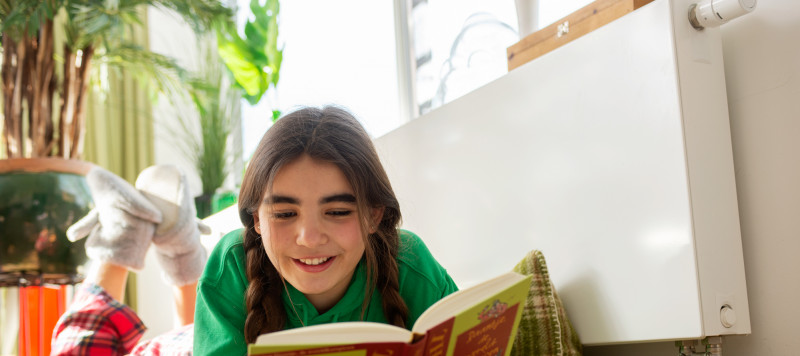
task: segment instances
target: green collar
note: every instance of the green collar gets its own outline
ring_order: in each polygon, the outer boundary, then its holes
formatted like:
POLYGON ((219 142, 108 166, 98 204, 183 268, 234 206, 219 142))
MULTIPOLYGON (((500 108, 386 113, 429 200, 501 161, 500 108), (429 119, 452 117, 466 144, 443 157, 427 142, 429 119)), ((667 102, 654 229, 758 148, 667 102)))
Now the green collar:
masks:
POLYGON ((364 259, 362 259, 357 266, 349 286, 344 296, 329 310, 322 314, 320 314, 303 293, 286 281, 286 285, 288 292, 285 289, 282 295, 285 309, 288 317, 287 324, 287 329, 299 327, 351 320, 360 317, 366 289, 366 268, 364 259), (294 305, 292 309, 292 301, 294 305))

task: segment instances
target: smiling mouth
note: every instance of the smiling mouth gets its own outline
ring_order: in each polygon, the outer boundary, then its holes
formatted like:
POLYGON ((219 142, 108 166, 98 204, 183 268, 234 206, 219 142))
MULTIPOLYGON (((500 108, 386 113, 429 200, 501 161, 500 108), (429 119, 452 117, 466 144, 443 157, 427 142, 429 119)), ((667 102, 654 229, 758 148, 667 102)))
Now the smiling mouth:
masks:
POLYGON ((319 265, 324 263, 331 259, 331 257, 324 257, 326 258, 322 258, 302 259, 297 259, 302 263, 307 265, 314 266, 319 265))

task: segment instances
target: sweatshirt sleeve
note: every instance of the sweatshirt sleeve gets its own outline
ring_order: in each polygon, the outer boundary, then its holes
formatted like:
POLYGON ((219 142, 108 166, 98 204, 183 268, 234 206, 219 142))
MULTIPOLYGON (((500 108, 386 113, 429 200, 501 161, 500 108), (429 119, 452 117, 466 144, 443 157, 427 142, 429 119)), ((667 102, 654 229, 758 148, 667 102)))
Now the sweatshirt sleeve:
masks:
POLYGON ((244 269, 244 253, 241 241, 241 230, 228 234, 219 242, 211 254, 203 274, 198 282, 195 312, 194 341, 194 355, 246 355, 247 345, 244 339, 244 327, 246 316, 244 297, 247 286, 247 281, 244 269))
POLYGON ((400 292, 409 310, 407 325, 412 326, 423 312, 437 301, 454 292, 458 291, 458 287, 445 268, 438 263, 420 237, 408 230, 400 230, 401 243, 398 261, 400 292))

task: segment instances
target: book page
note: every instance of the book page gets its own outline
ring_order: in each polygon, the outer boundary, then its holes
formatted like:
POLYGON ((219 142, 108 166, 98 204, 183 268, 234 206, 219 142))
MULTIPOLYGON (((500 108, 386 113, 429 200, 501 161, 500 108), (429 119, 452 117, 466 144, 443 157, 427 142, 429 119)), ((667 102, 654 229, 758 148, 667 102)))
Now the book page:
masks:
POLYGON ((423 334, 428 330, 467 309, 497 294, 526 277, 513 272, 509 272, 486 281, 466 289, 451 294, 429 307, 418 319, 412 329, 413 332, 423 334))
POLYGON ((386 324, 371 322, 342 322, 338 323, 326 324, 286 330, 260 335, 255 342, 256 345, 332 345, 377 342, 399 342, 406 343, 411 341, 413 335, 409 331, 399 327, 386 324))

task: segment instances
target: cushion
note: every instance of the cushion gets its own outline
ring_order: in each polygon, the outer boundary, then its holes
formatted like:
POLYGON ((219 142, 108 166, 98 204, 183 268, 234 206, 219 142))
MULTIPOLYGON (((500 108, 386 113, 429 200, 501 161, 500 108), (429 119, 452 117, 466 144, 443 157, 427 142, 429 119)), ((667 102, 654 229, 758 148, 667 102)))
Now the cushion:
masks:
POLYGON ((515 356, 569 356, 582 354, 582 346, 575 330, 568 318, 562 303, 550 279, 544 257, 540 250, 532 250, 525 257, 513 270, 519 273, 533 276, 530 286, 529 296, 523 309, 518 331, 510 355, 515 356))

